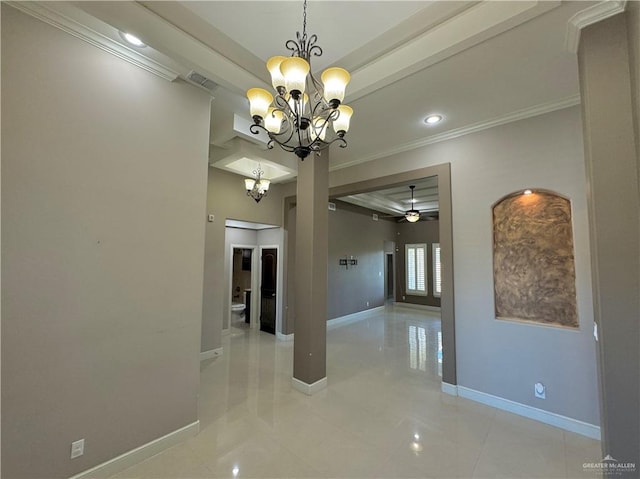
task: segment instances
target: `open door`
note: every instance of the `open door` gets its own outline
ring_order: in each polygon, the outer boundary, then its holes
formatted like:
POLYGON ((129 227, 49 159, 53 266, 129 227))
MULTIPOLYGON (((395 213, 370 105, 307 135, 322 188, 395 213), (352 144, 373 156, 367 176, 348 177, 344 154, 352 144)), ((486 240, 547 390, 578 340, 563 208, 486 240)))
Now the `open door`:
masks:
POLYGON ((395 289, 394 280, 394 270, 393 253, 386 253, 386 279, 385 298, 388 302, 394 300, 394 287, 395 289))
POLYGON ((266 248, 262 249, 261 264, 262 265, 261 272, 260 302, 261 306, 260 317, 260 330, 273 334, 275 334, 276 326, 276 304, 277 282, 277 248, 266 248))

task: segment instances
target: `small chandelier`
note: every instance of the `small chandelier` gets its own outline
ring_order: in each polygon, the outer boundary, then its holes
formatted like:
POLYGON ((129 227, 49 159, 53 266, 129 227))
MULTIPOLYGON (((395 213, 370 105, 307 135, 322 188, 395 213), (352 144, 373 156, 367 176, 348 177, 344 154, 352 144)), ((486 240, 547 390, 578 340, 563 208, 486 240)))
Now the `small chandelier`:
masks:
POLYGON ((414 197, 414 191, 415 185, 411 185, 410 187, 411 191, 411 201, 412 207, 411 209, 406 211, 405 213, 405 217, 407 221, 413 223, 417 222, 420 218, 420 214, 419 211, 414 209, 413 206, 415 202, 414 197))
POLYGON ((311 72, 310 61, 311 56, 322 56, 322 49, 316 44, 317 35, 306 36, 306 15, 307 1, 304 0, 302 35, 297 31, 297 42, 289 39, 284 46, 292 52, 290 57, 276 56, 269 59, 266 66, 271 75, 272 85, 277 93, 275 97, 266 90, 259 88, 252 88, 247 91, 251 113, 254 123, 249 129, 254 135, 264 130, 269 136, 268 148, 272 148, 276 142, 283 150, 295 153, 302 161, 312 152, 316 152, 326 149, 334 142, 338 142, 340 147, 345 148, 347 144, 345 138, 353 111, 349 106, 340 104, 344 98, 346 86, 350 79, 350 75, 345 69, 334 67, 326 69, 321 75, 322 85, 311 72))
POLYGON ((257 169, 252 171, 256 179, 248 178, 244 180, 247 193, 247 195, 251 197, 258 203, 267 193, 270 185, 270 181, 261 177, 265 173, 260 167, 260 165, 258 165, 257 169))

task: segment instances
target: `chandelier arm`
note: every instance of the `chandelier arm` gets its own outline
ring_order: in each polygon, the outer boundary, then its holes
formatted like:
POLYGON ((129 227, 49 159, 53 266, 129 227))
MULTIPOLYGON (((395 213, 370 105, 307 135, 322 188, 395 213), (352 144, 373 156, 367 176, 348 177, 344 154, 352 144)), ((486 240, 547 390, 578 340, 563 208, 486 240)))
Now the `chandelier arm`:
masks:
POLYGON ((269 135, 272 141, 276 142, 277 143, 282 146, 288 144, 292 138, 295 131, 294 129, 291 129, 287 132, 286 131, 278 134, 272 133, 269 135), (287 133, 288 133, 288 137, 283 141, 282 142, 279 138, 280 136, 284 136, 287 133))
POLYGON ((290 116, 293 112, 289 104, 285 98, 281 95, 276 95, 273 102, 275 106, 274 111, 281 111, 286 117, 290 116))
POLYGON ((345 139, 341 137, 337 136, 336 137, 329 141, 322 141, 322 146, 318 149, 323 150, 327 148, 334 143, 339 142, 340 142, 339 146, 344 149, 347 145, 347 143, 345 139))
MULTIPOLYGON (((327 107, 321 102, 317 102, 313 107, 311 116, 314 118, 320 116, 324 117, 327 112, 327 107)), ((329 117, 329 114, 325 116, 329 117)))
POLYGON ((347 143, 345 139, 340 137, 336 137, 330 141, 325 141, 317 139, 308 146, 312 151, 316 152, 324 150, 334 143, 339 142, 339 148, 347 148, 347 143))
POLYGON ((285 121, 283 131, 282 131, 276 135, 279 136, 283 136, 288 133, 290 133, 289 139, 292 135, 292 133, 295 128, 294 127, 294 123, 293 125, 292 118, 288 115, 286 115, 284 119, 285 119, 285 121))
POLYGON ((317 96, 316 100, 320 103, 324 104, 328 107, 329 105, 324 98, 324 88, 321 82, 317 80, 310 70, 308 77, 310 78, 317 96))
POLYGON ((305 51, 307 56, 307 60, 312 56, 322 56, 323 52, 322 48, 318 45, 316 45, 317 39, 317 35, 313 34, 309 39, 305 47, 305 51))
POLYGON ((259 134, 261 130, 267 132, 268 134, 268 132, 262 125, 258 124, 252 124, 249 128, 250 132, 253 134, 257 135, 259 134))
POLYGON ((317 138, 310 144, 309 149, 312 151, 317 152, 325 150, 328 146, 328 144, 322 140, 318 138, 317 138))
MULTIPOLYGON (((291 39, 286 41, 285 46, 286 49, 292 52, 291 56, 295 56, 302 57, 301 52, 301 48, 299 44, 294 40, 291 39)), ((298 35, 298 39, 300 40, 299 33, 298 35)))
POLYGON ((268 135, 270 139, 267 145, 267 149, 272 149, 275 143, 281 146, 283 146, 290 141, 294 131, 292 129, 291 133, 285 142, 280 142, 277 137, 282 134, 276 134, 269 131, 263 126, 259 124, 252 124, 249 129, 252 134, 258 135, 262 131, 268 135))
POLYGON ((331 141, 327 143, 327 147, 328 146, 336 142, 340 142, 338 146, 341 148, 345 148, 347 147, 347 143, 345 139, 342 137, 337 136, 336 138, 335 138, 331 141))

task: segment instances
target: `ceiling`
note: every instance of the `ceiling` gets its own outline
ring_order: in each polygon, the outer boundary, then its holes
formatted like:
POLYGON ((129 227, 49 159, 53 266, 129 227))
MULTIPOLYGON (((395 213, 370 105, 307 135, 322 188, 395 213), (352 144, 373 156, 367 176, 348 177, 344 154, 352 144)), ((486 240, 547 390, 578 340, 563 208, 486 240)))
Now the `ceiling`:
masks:
MULTIPOLYGON (((598 3, 582 1, 341 1, 309 0, 306 32, 317 35, 324 54, 311 63, 315 72, 331 65, 346 67, 353 76, 344 101, 355 109, 345 149, 332 147, 329 156, 329 170, 335 170, 483 129, 580 103, 576 54, 568 48, 577 16, 598 3), (429 127, 422 120, 431 113, 443 114, 445 121, 429 127)), ((252 135, 248 130, 251 123, 245 92, 250 87, 272 88, 264 63, 271 55, 287 55, 284 43, 302 29, 302 1, 265 1, 15 2, 17 8, 37 10, 39 15, 57 15, 56 22, 68 21, 85 36, 98 35, 134 58, 167 79, 186 80, 193 70, 213 81, 210 146, 210 165, 247 176, 260 162, 273 172, 273 182, 289 181, 296 176, 298 158, 277 148, 267 151, 265 138, 252 135), (140 37, 148 46, 140 50, 124 44, 117 31, 127 31, 140 37)), ((399 189, 376 194, 359 195, 347 201, 376 204, 387 200, 380 210, 395 214, 404 208, 399 189)), ((424 199, 424 209, 434 207, 427 194, 424 199)))
POLYGON ((426 220, 437 218, 438 207, 438 177, 431 177, 413 181, 409 184, 387 188, 381 190, 341 197, 336 199, 377 211, 382 215, 402 219, 407 210, 414 209, 419 211, 422 219, 426 220), (410 185, 415 186, 412 202, 410 185))

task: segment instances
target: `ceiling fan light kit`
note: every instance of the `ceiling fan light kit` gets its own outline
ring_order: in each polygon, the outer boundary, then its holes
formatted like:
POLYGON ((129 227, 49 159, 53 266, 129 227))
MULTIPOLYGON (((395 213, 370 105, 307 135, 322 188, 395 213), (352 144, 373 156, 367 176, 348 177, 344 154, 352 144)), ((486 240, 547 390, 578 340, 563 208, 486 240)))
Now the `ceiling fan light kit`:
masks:
POLYGON ((253 123, 249 129, 254 135, 264 131, 269 137, 268 147, 272 148, 276 143, 285 151, 292 152, 303 161, 311 152, 318 152, 337 142, 344 149, 347 145, 345 136, 349 129, 353 109, 343 103, 346 86, 350 80, 350 74, 344 69, 337 67, 327 68, 321 75, 321 82, 317 80, 311 71, 310 57, 322 55, 322 48, 316 45, 317 35, 306 36, 306 14, 307 0, 303 7, 303 33, 297 32, 297 40, 288 40, 284 46, 292 52, 290 57, 274 56, 268 60, 266 66, 271 75, 272 85, 276 93, 275 97, 267 90, 260 88, 252 88, 247 91, 253 123))
POLYGON ((419 211, 414 209, 413 206, 415 202, 414 199, 414 193, 415 185, 410 185, 409 187, 411 190, 411 201, 412 207, 411 209, 406 211, 405 215, 405 219, 409 222, 413 223, 417 222, 420 218, 420 214, 419 211))

